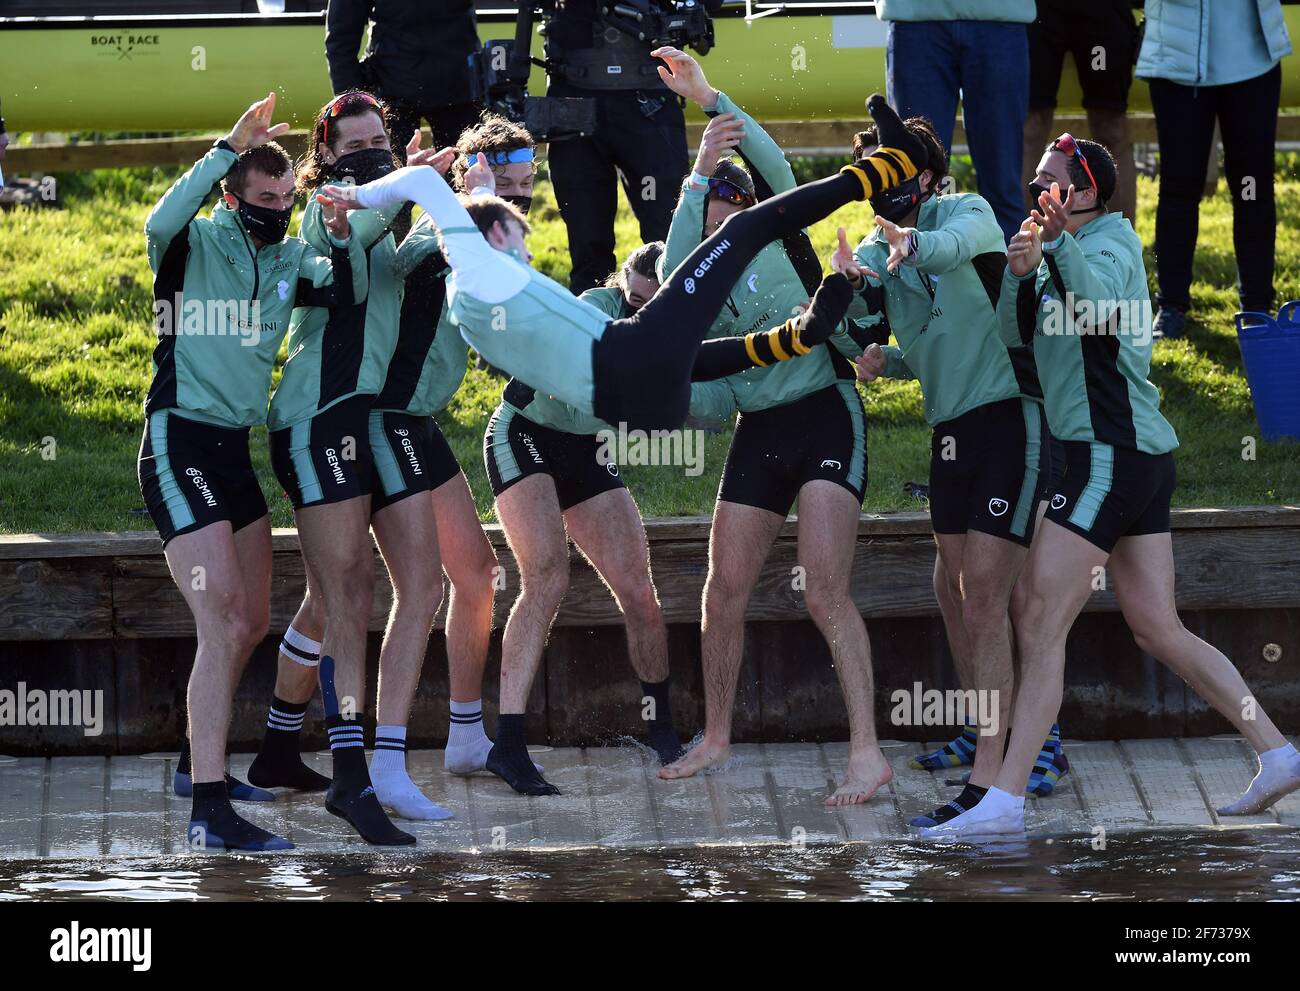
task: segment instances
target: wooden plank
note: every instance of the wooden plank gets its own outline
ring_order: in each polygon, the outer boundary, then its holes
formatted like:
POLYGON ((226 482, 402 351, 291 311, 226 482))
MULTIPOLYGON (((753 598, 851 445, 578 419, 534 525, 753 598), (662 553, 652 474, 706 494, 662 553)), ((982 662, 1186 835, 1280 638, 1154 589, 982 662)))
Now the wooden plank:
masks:
MULTIPOLYGON (((164 768, 162 762, 134 756, 118 756, 109 759, 108 792, 105 804, 105 813, 108 838, 106 852, 110 855, 136 855, 159 856, 164 854, 165 803, 162 793, 164 785, 164 768)), ((167 779, 165 786, 169 789, 171 782, 167 779)))
POLYGON ((46 773, 46 759, 32 757, 18 759, 6 758, 0 761, 0 806, 4 811, 0 833, 0 860, 33 859, 43 856, 43 814, 46 773))
POLYGON ((882 749, 893 770, 893 778, 889 787, 901 828, 905 830, 912 818, 930 813, 959 794, 960 788, 942 785, 948 776, 959 777, 965 768, 955 768, 932 772, 910 767, 909 762, 912 758, 942 746, 947 740, 937 743, 910 743, 900 744, 896 741, 881 741, 882 749))
POLYGON ((1100 827, 1108 833, 1118 830, 1144 828, 1153 823, 1138 791, 1123 755, 1117 745, 1111 741, 1067 741, 1065 747, 1076 789, 1093 825, 1100 827))
MULTIPOLYGON (((0 560, 60 557, 115 557, 161 555, 161 542, 153 531, 141 531, 25 534, 0 534, 0 560)), ((1300 528, 1300 505, 1281 504, 1256 506, 1174 509, 1171 514, 1171 529, 1300 528)), ((931 529, 929 512, 861 514, 858 531, 860 536, 930 535, 931 529)), ((706 516, 650 517, 644 521, 650 543, 662 540, 707 540, 710 518, 706 516)), ((275 528, 272 532, 273 551, 297 551, 299 547, 295 528, 275 528)), ((505 537, 499 525, 488 523, 482 525, 490 541, 496 546, 505 547, 505 537)), ((782 528, 780 536, 793 537, 797 532, 797 516, 790 516, 782 528)))
POLYGON ((656 827, 655 801, 652 792, 656 782, 657 763, 647 761, 643 750, 638 747, 590 747, 583 751, 588 777, 588 789, 595 829, 602 845, 645 847, 662 845, 663 838, 656 827))
POLYGON ((0 641, 30 641, 76 639, 104 639, 113 636, 112 617, 111 559, 98 558, 89 560, 13 560, 0 562, 0 641))
MULTIPOLYGON (((195 137, 140 139, 126 139, 93 143, 14 145, 8 151, 6 161, 7 171, 14 175, 100 168, 147 167, 191 164, 205 153, 217 135, 195 137)), ((849 148, 853 134, 862 128, 864 122, 856 120, 779 121, 765 120, 763 125, 788 155, 849 148)), ((1157 139, 1154 115, 1131 113, 1127 119, 1130 141, 1140 144, 1155 143, 1157 139)), ((1278 116, 1278 141, 1300 141, 1300 115, 1283 114, 1278 116)), ((1056 129, 1085 134, 1089 130, 1086 116, 1062 114, 1055 117, 1056 129)), ((277 139, 296 159, 305 145, 307 131, 291 131, 277 139)), ((698 147, 704 124, 687 122, 687 142, 692 154, 698 147)), ((955 146, 965 146, 967 142, 963 124, 957 120, 952 141, 955 146)))
POLYGON ((799 840, 810 843, 835 843, 850 838, 849 828, 838 808, 825 806, 824 802, 835 786, 834 778, 827 770, 825 757, 821 747, 789 743, 774 743, 761 746, 766 766, 766 774, 777 821, 779 836, 796 846, 799 840))
POLYGON ((780 834, 766 778, 767 764, 760 747, 755 744, 732 745, 730 759, 723 768, 705 775, 713 810, 719 827, 719 841, 725 843, 773 842, 789 841, 780 834))
POLYGON ((66 757, 51 759, 49 767, 50 779, 47 789, 45 855, 56 858, 96 857, 106 853, 105 794, 108 760, 103 757, 66 757))
POLYGON ((1215 824, 1215 816, 1207 806, 1199 784, 1184 756, 1172 739, 1123 741, 1120 745, 1142 796, 1151 812, 1156 827, 1183 826, 1207 826, 1215 824))
MULTIPOLYGON (((147 543, 128 533, 92 536, 0 538, 0 599, 14 604, 0 615, 0 640, 192 637, 192 619, 152 538, 147 543), (95 551, 95 556, 79 558, 82 549, 95 551), (124 553, 107 554, 117 545, 124 553)), ((1300 588, 1293 562, 1300 558, 1300 508, 1268 507, 1225 511, 1193 510, 1179 514, 1174 546, 1180 609, 1255 609, 1300 607, 1300 588)), ((862 517, 850 589, 857 608, 868 618, 936 615, 932 586, 934 550, 926 514, 899 514, 895 517, 862 517)), ((650 521, 652 567, 666 623, 698 624, 707 564, 707 519, 650 521)), ((790 576, 797 561, 797 520, 789 520, 775 543, 746 610, 748 622, 784 621, 806 615, 802 594, 793 589, 790 576)), ((608 589, 576 550, 572 552, 572 582, 556 618, 559 626, 590 627, 620 625, 623 620, 608 589)), ((285 626, 298 608, 306 580, 294 530, 276 533, 271 604, 273 627, 285 626)), ((488 528, 505 572, 505 590, 496 597, 496 622, 503 625, 519 586, 518 571, 499 528, 488 528)), ((376 588, 368 626, 373 632, 384 629, 392 593, 376 550, 376 588)), ((1086 607, 1089 611, 1113 611, 1118 607, 1112 589, 1095 592, 1086 607)), ((443 629, 443 615, 434 624, 443 629)))

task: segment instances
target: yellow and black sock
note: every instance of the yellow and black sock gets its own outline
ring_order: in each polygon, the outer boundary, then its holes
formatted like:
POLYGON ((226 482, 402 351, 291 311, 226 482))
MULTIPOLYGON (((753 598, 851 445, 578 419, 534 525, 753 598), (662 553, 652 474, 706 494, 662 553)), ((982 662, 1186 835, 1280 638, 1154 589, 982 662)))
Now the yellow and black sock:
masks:
POLYGON ((748 334, 743 338, 748 357, 756 366, 764 366, 810 353, 814 347, 826 341, 842 323, 853 294, 852 286, 842 274, 832 273, 824 278, 805 312, 768 331, 748 334))
POLYGON ((871 154, 842 169, 858 178, 863 188, 863 199, 867 199, 913 178, 925 166, 927 158, 925 148, 918 137, 910 132, 896 112, 880 94, 875 93, 867 100, 867 109, 875 122, 880 144, 871 154))

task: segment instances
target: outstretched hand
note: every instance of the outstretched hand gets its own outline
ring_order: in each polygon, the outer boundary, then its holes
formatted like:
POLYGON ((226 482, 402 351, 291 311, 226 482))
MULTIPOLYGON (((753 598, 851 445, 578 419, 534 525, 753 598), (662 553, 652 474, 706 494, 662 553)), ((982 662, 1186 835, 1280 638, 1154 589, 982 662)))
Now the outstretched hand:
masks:
POLYGON ((887 270, 892 273, 896 271, 898 267, 911 253, 911 231, 877 215, 873 220, 883 231, 890 249, 886 264, 887 270))
POLYGON ((421 148, 423 134, 421 130, 417 127, 406 147, 406 162, 408 166, 431 166, 441 175, 445 175, 456 155, 456 150, 452 148, 445 148, 438 150, 421 148))
POLYGON ((1025 219, 1022 223, 1020 230, 1011 240, 1008 246, 1007 257, 1008 268, 1018 277, 1027 275, 1038 269, 1042 259, 1042 243, 1038 224, 1033 217, 1038 215, 1036 211, 1034 215, 1025 219))
POLYGON ((879 280, 879 275, 858 261, 852 248, 847 240, 845 228, 839 227, 837 231, 838 244, 830 259, 830 265, 833 270, 845 276, 856 289, 860 288, 865 274, 873 278, 879 280))
POLYGON ((469 192, 481 187, 487 188, 490 192, 495 193, 495 177, 483 153, 476 153, 476 162, 468 168, 463 179, 465 190, 469 192))
POLYGON ((290 127, 289 123, 271 124, 276 101, 276 95, 273 90, 266 97, 251 104, 224 139, 237 153, 266 144, 288 131, 290 127))
POLYGON ((883 375, 886 364, 886 357, 883 350, 879 344, 872 343, 866 349, 856 360, 856 372, 857 378, 865 383, 869 383, 883 375))
POLYGON ((651 51, 650 56, 663 60, 667 65, 657 67, 658 74, 667 87, 676 94, 694 102, 702 108, 714 106, 718 99, 718 92, 711 88, 700 65, 693 57, 681 50, 671 46, 664 46, 651 51))
POLYGON ((331 211, 345 213, 352 210, 362 209, 357 196, 358 187, 354 185, 345 185, 325 184, 317 192, 315 198, 325 210, 325 214, 328 218, 331 211))
POLYGON ((322 202, 322 220, 329 234, 339 241, 347 241, 350 236, 350 226, 347 210, 334 202, 322 202))
POLYGON ((1074 204, 1075 187, 1071 184, 1068 189, 1065 201, 1061 200, 1059 182, 1052 182, 1049 192, 1040 193, 1038 200, 1039 209, 1031 211, 1031 218, 1041 227, 1041 239, 1045 242, 1055 241, 1064 231, 1074 204))

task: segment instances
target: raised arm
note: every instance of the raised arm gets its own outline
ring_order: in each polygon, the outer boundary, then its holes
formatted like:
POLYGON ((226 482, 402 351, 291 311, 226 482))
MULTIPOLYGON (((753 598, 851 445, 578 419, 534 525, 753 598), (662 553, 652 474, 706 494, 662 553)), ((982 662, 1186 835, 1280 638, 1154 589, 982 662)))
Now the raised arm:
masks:
POLYGON ((160 267, 164 253, 176 237, 184 231, 199 212, 215 184, 233 168, 239 156, 223 139, 217 143, 166 191, 147 217, 144 230, 150 267, 156 273, 160 267))
POLYGON ((194 219, 215 184, 229 172, 243 152, 273 140, 289 129, 289 123, 272 124, 276 98, 274 92, 250 105, 225 137, 219 140, 208 153, 170 187, 147 217, 145 227, 148 254, 151 267, 156 273, 168 246, 194 219))
POLYGON ((1004 236, 988 203, 979 195, 969 194, 961 198, 939 230, 915 232, 914 251, 907 259, 907 263, 926 273, 939 275, 950 272, 977 255, 1000 251, 1004 253, 1004 236))

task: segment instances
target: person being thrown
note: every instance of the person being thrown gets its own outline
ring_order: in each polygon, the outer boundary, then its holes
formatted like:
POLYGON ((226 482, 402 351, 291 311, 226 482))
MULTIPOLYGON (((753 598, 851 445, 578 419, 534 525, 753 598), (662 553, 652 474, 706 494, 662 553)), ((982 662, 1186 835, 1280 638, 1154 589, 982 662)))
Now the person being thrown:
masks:
POLYGON ((493 176, 482 156, 465 177, 474 202, 492 205, 478 208, 479 224, 433 167, 406 167, 360 187, 324 186, 318 195, 322 202, 347 209, 381 208, 410 199, 420 204, 439 229, 452 274, 448 277, 448 305, 464 337, 489 363, 530 383, 534 388, 612 424, 626 423, 629 429, 672 429, 686 420, 697 356, 708 351, 711 374, 722 374, 806 354, 838 328, 852 295, 846 279, 835 272, 822 281, 807 311, 771 330, 700 344, 738 277, 765 244, 815 223, 847 203, 868 198, 915 176, 925 151, 881 95, 873 94, 866 104, 882 136, 879 148, 834 175, 790 190, 731 217, 668 276, 656 296, 632 316, 616 319, 571 295, 564 287, 532 269, 526 244, 527 222, 512 206, 492 196, 493 176))

